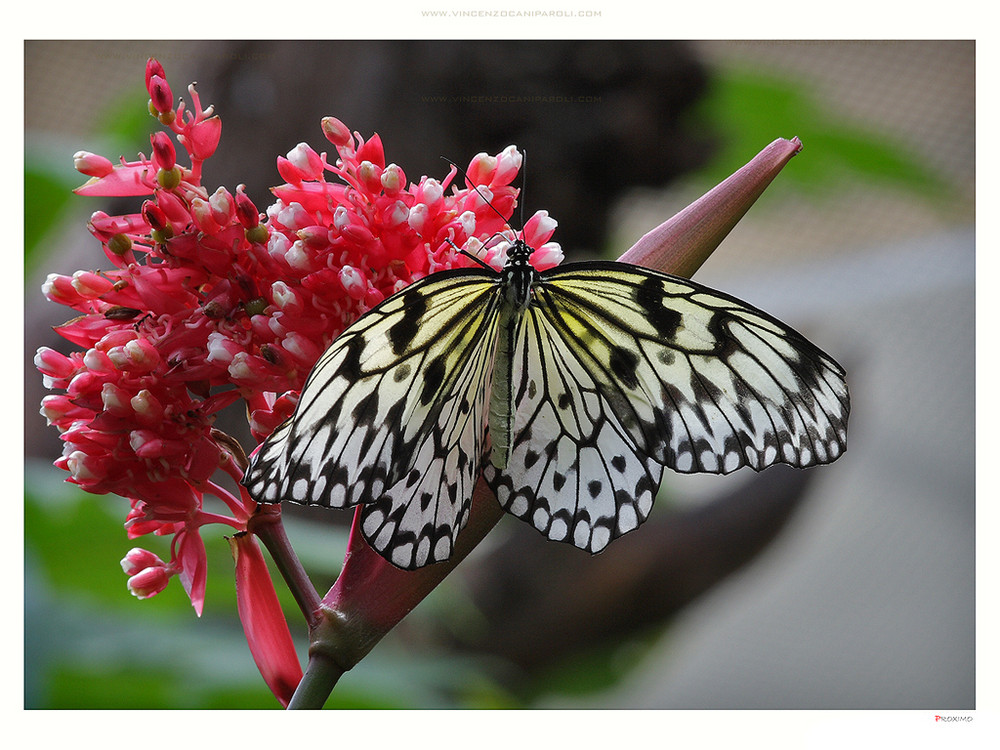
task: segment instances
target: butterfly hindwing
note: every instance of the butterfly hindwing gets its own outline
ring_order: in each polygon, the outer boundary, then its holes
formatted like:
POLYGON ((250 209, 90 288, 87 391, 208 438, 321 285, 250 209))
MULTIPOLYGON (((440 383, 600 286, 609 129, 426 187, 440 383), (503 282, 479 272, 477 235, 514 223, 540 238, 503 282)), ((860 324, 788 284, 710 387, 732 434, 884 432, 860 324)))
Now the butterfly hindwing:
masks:
POLYGON ((524 314, 513 360, 513 392, 516 408, 510 458, 503 470, 488 464, 483 473, 505 510, 526 521, 552 540, 568 542, 595 554, 612 540, 638 526, 650 512, 663 467, 638 453, 633 440, 619 420, 584 359, 559 335, 558 328, 542 309, 533 307, 524 314))

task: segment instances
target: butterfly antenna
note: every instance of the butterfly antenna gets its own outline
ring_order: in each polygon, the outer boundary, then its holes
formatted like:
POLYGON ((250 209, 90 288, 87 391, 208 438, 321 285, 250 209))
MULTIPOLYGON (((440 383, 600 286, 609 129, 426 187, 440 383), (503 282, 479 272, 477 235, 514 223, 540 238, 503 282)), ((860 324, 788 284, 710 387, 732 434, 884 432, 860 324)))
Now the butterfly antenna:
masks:
MULTIPOLYGON (((508 219, 499 212, 486 197, 476 184, 472 184, 473 189, 482 197, 484 201, 501 219, 504 223, 515 235, 519 234, 510 224, 508 219)), ((470 184, 472 182, 467 173, 464 169, 454 162, 446 157, 440 157, 457 169, 470 184)), ((521 210, 521 217, 523 220, 523 204, 521 210)), ((521 234, 523 234, 523 222, 521 234)), ((522 184, 522 193, 523 191, 523 182, 522 184)))
POLYGON ((522 159, 521 180, 522 184, 519 196, 523 199, 519 201, 519 221, 521 228, 522 239, 523 239, 524 221, 523 217, 524 205, 523 197, 526 189, 526 151, 522 151, 522 159))
POLYGON ((473 254, 456 245, 450 238, 446 238, 446 240, 456 252, 469 258, 484 268, 491 270, 495 270, 480 258, 473 254))

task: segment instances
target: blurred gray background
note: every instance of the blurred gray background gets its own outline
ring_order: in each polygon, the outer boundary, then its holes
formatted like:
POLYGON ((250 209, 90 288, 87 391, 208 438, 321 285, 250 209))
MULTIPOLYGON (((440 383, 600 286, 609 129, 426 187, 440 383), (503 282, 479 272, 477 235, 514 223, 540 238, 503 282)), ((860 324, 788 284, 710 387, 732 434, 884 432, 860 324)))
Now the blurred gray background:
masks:
MULTIPOLYGON (((463 568, 343 681, 355 705, 676 708, 847 708, 960 710, 975 708, 974 282, 975 278, 975 44, 971 42, 718 42, 632 49, 630 41, 586 49, 580 83, 551 85, 544 64, 518 51, 502 86, 474 74, 489 67, 490 49, 476 65, 427 45, 401 55, 398 43, 354 43, 347 64, 335 53, 321 66, 297 43, 29 42, 26 46, 26 150, 32 165, 74 185, 71 153, 83 148, 114 157, 148 149, 148 140, 122 144, 106 135, 109 112, 141 110, 143 61, 151 54, 163 61, 176 95, 193 79, 206 102, 226 102, 217 184, 247 183, 261 210, 268 204, 264 187, 279 182, 273 160, 303 139, 322 150, 319 116, 332 113, 367 135, 376 128, 410 179, 440 172, 440 154, 462 163, 478 150, 496 151, 508 144, 488 132, 498 119, 520 128, 517 144, 529 151, 527 209, 548 208, 561 223, 556 237, 570 254, 617 256, 648 230, 682 208, 777 137, 800 136, 805 146, 695 278, 772 312, 846 365, 853 399, 848 454, 835 464, 812 472, 761 543, 661 616, 612 634, 596 669, 575 653, 570 666, 525 683, 531 658, 512 671, 480 644, 502 618, 475 614, 493 551, 519 532, 504 522, 463 568), (394 78, 408 62, 431 76, 436 64, 453 79, 427 91, 513 92, 549 95, 601 89, 602 109, 552 105, 520 121, 514 109, 447 111, 426 104, 401 118, 394 78), (483 618, 479 640, 440 633, 483 618), (305 124, 284 130, 268 124, 301 117, 305 124), (649 84, 660 76, 681 81, 673 89, 649 84), (305 103, 293 112, 283 97, 291 91, 305 103), (553 164, 544 157, 557 141, 565 148, 553 164), (586 138, 606 145, 583 155, 586 138), (456 89, 456 80, 477 81, 475 89, 456 89), (561 167, 554 189, 543 185, 561 167), (593 113, 616 112, 606 123, 593 113)), ((26 461, 41 473, 60 448, 36 412, 42 392, 29 361, 49 326, 68 317, 36 292, 47 271, 70 273, 103 260, 82 226, 101 201, 75 199, 29 257, 26 272, 26 461)), ((88 640, 66 655, 31 642, 30 629, 44 620, 44 607, 28 596, 26 671, 36 706, 105 705, 60 688, 61 680, 107 663, 115 648, 88 640)), ((595 559, 625 561, 630 538, 652 544, 654 519, 682 518, 759 480, 742 472, 727 478, 667 476, 651 522, 595 559)), ((124 603, 105 625, 131 619, 142 629, 174 592, 141 603, 130 600, 115 565, 130 545, 119 528, 127 504, 98 497, 114 507, 103 559, 87 559, 124 603)), ((60 593, 59 569, 27 516, 26 539, 32 590, 60 593)), ((306 520, 299 530, 307 562, 335 567, 337 555, 306 520)), ((535 599, 550 600, 558 618, 566 587, 538 566, 535 599)), ((183 623, 184 649, 208 637, 182 601, 170 623, 183 623)), ((166 669, 158 659, 137 665, 124 660, 111 674, 124 681, 166 669)), ((677 579, 696 578, 703 555, 696 546, 677 568, 677 579)), ((150 690, 141 705, 178 705, 150 690)), ((86 590, 83 599, 81 623, 97 616, 86 590)), ((232 661, 248 661, 237 629, 232 661)), ((227 586, 224 549, 215 596, 227 586)), ((233 671, 261 690, 245 663, 233 671)), ((548 42, 531 44, 544 59, 548 42)), ((577 585, 587 592, 586 566, 577 585)), ((613 602, 602 616, 614 621, 613 602)), ((661 594, 646 588, 647 603, 661 594)))

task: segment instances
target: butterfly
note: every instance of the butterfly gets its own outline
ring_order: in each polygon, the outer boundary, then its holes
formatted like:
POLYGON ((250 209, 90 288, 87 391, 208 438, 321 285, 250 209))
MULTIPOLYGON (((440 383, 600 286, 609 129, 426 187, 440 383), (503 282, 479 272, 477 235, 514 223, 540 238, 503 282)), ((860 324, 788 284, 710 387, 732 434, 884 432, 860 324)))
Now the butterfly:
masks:
POLYGON ((368 311, 334 340, 310 373, 293 415, 270 435, 255 454, 242 481, 255 500, 338 507, 362 506, 360 529, 369 543, 397 568, 412 569, 450 558, 457 535, 468 519, 473 487, 482 473, 503 508, 548 536, 596 554, 615 538, 638 527, 649 514, 665 466, 679 472, 728 473, 746 465, 757 471, 778 462, 803 467, 832 462, 844 453, 850 404, 844 368, 789 326, 742 301, 689 280, 639 266, 601 261, 564 264, 539 273, 529 261, 534 249, 515 238, 501 271, 486 265, 440 271, 415 282, 368 311))

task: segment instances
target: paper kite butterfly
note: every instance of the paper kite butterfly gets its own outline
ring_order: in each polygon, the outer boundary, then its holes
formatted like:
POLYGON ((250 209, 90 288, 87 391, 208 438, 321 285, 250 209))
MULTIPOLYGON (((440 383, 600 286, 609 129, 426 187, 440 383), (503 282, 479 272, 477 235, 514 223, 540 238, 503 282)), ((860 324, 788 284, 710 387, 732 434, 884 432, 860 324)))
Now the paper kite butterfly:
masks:
POLYGON ((649 514, 665 466, 679 472, 728 473, 746 465, 757 471, 777 462, 803 467, 832 462, 845 452, 849 401, 844 368, 804 337, 766 313, 732 297, 683 278, 617 262, 572 262, 539 273, 529 262, 533 249, 519 238, 510 246, 502 272, 486 266, 445 270, 415 282, 363 315, 334 341, 311 371, 293 416, 274 431, 252 459, 242 483, 259 503, 291 502, 337 508, 362 505, 361 530, 371 545, 394 565, 408 570, 448 559, 469 514, 473 487, 482 473, 504 509, 548 536, 596 554, 615 538, 638 527, 649 514))

